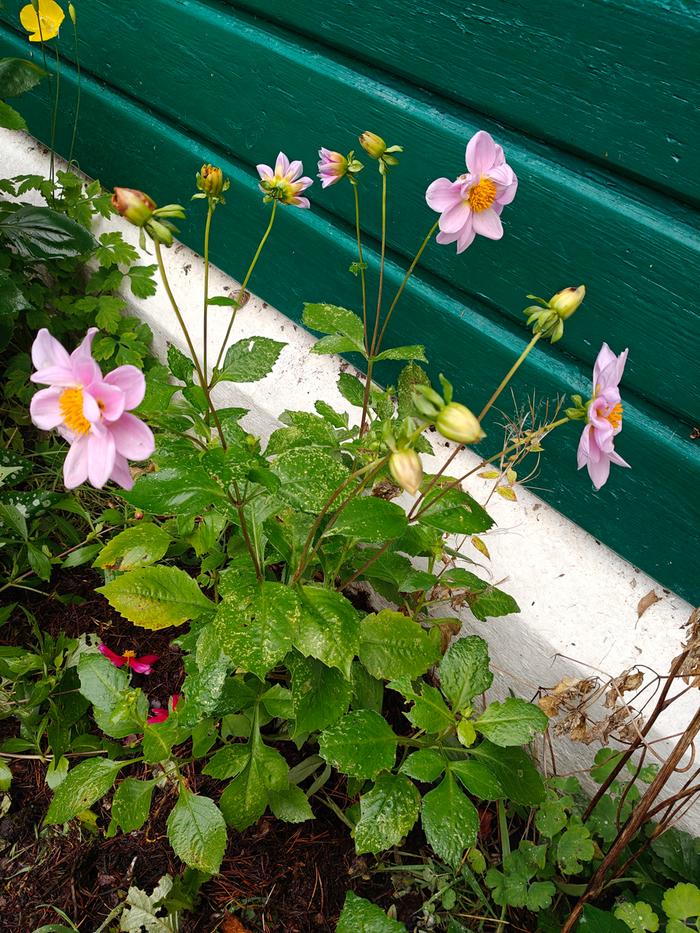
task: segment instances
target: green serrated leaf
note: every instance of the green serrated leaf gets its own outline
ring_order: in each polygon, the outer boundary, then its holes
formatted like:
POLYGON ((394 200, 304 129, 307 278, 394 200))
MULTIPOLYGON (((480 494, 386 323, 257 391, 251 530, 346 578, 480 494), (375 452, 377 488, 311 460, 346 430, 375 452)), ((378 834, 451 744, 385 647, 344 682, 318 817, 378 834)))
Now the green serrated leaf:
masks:
POLYGON ((538 707, 522 699, 509 697, 502 704, 496 701, 490 704, 483 713, 475 722, 476 729, 493 743, 502 746, 516 746, 528 743, 536 733, 545 731, 549 719, 538 707))
POLYGON ((423 798, 421 816, 423 828, 429 843, 439 857, 456 870, 460 864, 465 850, 476 843, 479 819, 476 809, 469 799, 459 788, 453 776, 448 772, 438 787, 428 792, 423 798))
POLYGON ((451 644, 440 663, 439 670, 442 691, 450 702, 454 710, 458 711, 467 707, 473 698, 485 692, 493 683, 493 675, 489 667, 490 661, 487 643, 479 636, 468 636, 459 639, 451 644))
POLYGON ((312 447, 303 449, 293 449, 286 451, 277 457, 271 467, 273 473, 279 478, 281 485, 279 493, 292 507, 316 514, 321 510, 334 491, 349 476, 346 467, 335 457, 321 449, 312 447))
POLYGON ((116 762, 107 758, 91 758, 80 763, 70 770, 64 781, 57 787, 44 821, 49 824, 64 823, 70 820, 89 807, 106 794, 111 787, 119 771, 127 762, 116 762))
POLYGON ((152 796, 156 784, 156 780, 143 780, 127 777, 119 785, 113 797, 111 813, 113 819, 122 831, 126 833, 132 832, 141 828, 149 816, 152 796))
POLYGON ((193 794, 181 785, 178 801, 168 817, 167 826, 168 838, 177 856, 187 865, 209 874, 216 874, 219 870, 227 842, 227 834, 224 816, 211 798, 193 794))
POLYGON ((265 337, 256 336, 245 338, 231 345, 227 350, 222 369, 214 372, 214 383, 225 381, 240 383, 250 383, 258 381, 270 374, 282 350, 287 344, 265 337))
POLYGON ((359 655, 361 661, 372 676, 389 680, 405 677, 413 679, 423 674, 439 658, 439 649, 419 623, 398 612, 386 609, 365 618, 361 625, 359 655))
POLYGON ((360 541, 372 543, 381 543, 398 538, 406 531, 408 524, 404 509, 395 503, 372 496, 365 496, 349 502, 326 534, 333 535, 342 535, 360 541))
POLYGON ((214 606, 202 592, 194 579, 181 569, 173 567, 155 566, 138 569, 124 574, 95 590, 104 595, 113 607, 130 621, 144 628, 155 630, 181 624, 187 621, 198 618, 204 613, 214 610, 214 606))
POLYGON ((128 571, 155 563, 165 555, 171 542, 171 537, 161 527, 150 522, 144 522, 125 530, 114 537, 100 551, 93 565, 102 569, 128 571))
POLYGON ((364 341, 364 329, 362 319, 353 312, 335 305, 324 303, 305 303, 302 320, 305 327, 327 334, 340 334, 352 339, 356 346, 362 349, 364 341))
POLYGON ((594 857, 595 847, 589 831, 579 817, 572 816, 566 830, 561 836, 557 844, 557 860, 563 872, 569 875, 578 874, 582 869, 582 863, 589 861, 594 857))
POLYGON ((381 908, 349 891, 346 896, 344 906, 336 928, 336 933, 406 933, 406 925, 388 917, 381 908))
POLYGON ((398 844, 412 829, 418 817, 420 806, 420 795, 411 781, 403 775, 384 774, 378 777, 372 789, 360 798, 360 818, 354 832, 357 854, 368 852, 375 854, 398 844))
POLYGON ((349 681, 352 662, 359 650, 360 636, 359 616, 353 605, 342 594, 335 591, 313 586, 302 586, 299 591, 300 613, 298 629, 294 637, 294 645, 300 653, 306 657, 313 657, 323 662, 326 666, 338 668, 349 681))
POLYGON ((326 761, 347 775, 360 778, 372 778, 381 771, 391 769, 395 760, 397 740, 391 728, 380 714, 372 710, 359 710, 350 713, 325 730, 321 735, 319 741, 319 752, 326 761))

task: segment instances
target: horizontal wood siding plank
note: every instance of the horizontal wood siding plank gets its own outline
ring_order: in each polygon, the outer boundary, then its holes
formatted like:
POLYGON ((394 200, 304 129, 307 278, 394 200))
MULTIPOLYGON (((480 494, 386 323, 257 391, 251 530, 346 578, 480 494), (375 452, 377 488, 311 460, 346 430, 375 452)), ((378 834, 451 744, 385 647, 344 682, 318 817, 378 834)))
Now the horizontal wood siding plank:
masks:
POLYGON ((231 6, 258 14, 317 39, 531 134, 611 165, 623 173, 636 175, 651 185, 669 188, 681 198, 700 199, 700 174, 693 169, 700 146, 700 124, 696 116, 700 100, 700 19, 696 4, 644 0, 452 0, 266 0, 229 0, 231 6))
MULTIPOLYGON (((595 494, 585 473, 574 470, 578 426, 545 441, 546 452, 535 488, 542 496, 616 550, 691 601, 699 600, 696 543, 700 517, 700 450, 677 432, 674 420, 625 389, 625 428, 617 446, 634 468, 615 471, 602 493, 595 494)), ((266 222, 270 208, 262 204, 254 174, 216 148, 181 130, 107 87, 86 77, 83 90, 83 114, 76 155, 82 167, 108 185, 124 184, 144 189, 162 203, 194 189, 194 173, 203 160, 220 163, 233 180, 227 206, 216 212, 212 256, 225 271, 241 277, 266 222)), ((457 396, 478 408, 524 345, 521 335, 487 306, 475 301, 467 303, 428 273, 409 282, 391 338, 402 339, 408 334, 426 344, 434 376, 441 370, 455 383, 457 396)), ((250 287, 297 321, 304 300, 332 300, 355 306, 359 284, 346 270, 356 254, 352 233, 322 212, 281 209, 279 223, 250 287)), ((513 385, 520 401, 535 393, 538 399, 589 390, 589 373, 576 362, 546 348, 536 349, 519 373, 513 385)), ((49 123, 47 97, 34 91, 22 100, 32 131, 41 134, 49 123)), ((195 201, 181 226, 183 241, 200 249, 204 210, 195 201)), ((0 54, 20 54, 24 47, 21 41, 0 29, 0 54)), ((403 269, 391 256, 387 269, 387 289, 390 294, 400 283, 403 269)), ((489 420, 485 452, 499 449, 498 415, 489 420)), ((71 129, 70 120, 60 120, 59 150, 67 151, 71 129)), ((63 73, 66 92, 75 92, 75 76, 71 69, 63 73)), ((369 274, 377 274, 377 253, 368 247, 369 274)), ((395 372, 382 363, 377 378, 391 380, 395 372)))
MULTIPOLYGON (((391 221, 389 241, 403 256, 411 256, 435 216, 423 201, 426 184, 436 176, 462 172, 465 140, 480 126, 440 101, 414 98, 316 50, 307 49, 286 36, 268 32, 220 6, 151 0, 147 14, 103 0, 95 0, 81 10, 82 65, 248 164, 271 161, 280 147, 313 171, 318 145, 349 149, 357 131, 368 127, 407 147, 390 179, 391 221)), ((456 257, 453 247, 430 246, 423 260, 425 267, 467 295, 487 302, 524 328, 522 310, 527 292, 548 296, 562 286, 584 282, 590 291, 586 308, 570 322, 560 347, 591 366, 603 339, 618 351, 629 345, 628 381, 637 393, 689 421, 697 418, 697 398, 700 391, 700 315, 697 304, 700 237, 690 222, 694 217, 663 212, 663 199, 634 185, 621 191, 608 175, 597 175, 581 163, 506 133, 484 120, 503 143, 521 181, 518 197, 504 213, 506 237, 496 244, 479 238, 465 254, 456 257)), ((314 187, 312 200, 352 224, 352 200, 345 185, 322 191, 314 187)), ((378 237, 377 174, 371 164, 362 175, 362 186, 372 191, 374 209, 365 211, 365 224, 378 237)), ((366 206, 371 195, 362 191, 366 206)))

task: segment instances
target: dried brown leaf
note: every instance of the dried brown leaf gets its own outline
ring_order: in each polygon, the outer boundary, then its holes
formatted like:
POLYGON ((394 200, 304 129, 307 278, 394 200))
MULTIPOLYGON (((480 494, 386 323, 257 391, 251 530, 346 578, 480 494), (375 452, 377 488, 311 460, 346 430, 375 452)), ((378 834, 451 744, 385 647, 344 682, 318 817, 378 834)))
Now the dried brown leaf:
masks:
POLYGON ((640 600, 637 607, 637 613, 638 619, 653 605, 662 598, 656 594, 654 590, 651 590, 644 596, 640 600))
POLYGON ((611 680, 607 691, 604 706, 610 709, 614 709, 624 693, 638 690, 642 684, 644 679, 644 675, 642 671, 637 670, 633 672, 628 670, 611 680))

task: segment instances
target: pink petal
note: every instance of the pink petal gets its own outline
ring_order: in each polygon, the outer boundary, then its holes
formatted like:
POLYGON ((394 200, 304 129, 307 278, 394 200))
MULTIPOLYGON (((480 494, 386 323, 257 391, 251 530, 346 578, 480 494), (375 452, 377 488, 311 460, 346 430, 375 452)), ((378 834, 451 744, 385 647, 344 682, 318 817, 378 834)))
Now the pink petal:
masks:
POLYGON ((441 214, 439 224, 440 230, 446 233, 453 233, 461 231, 469 221, 471 213, 470 205, 463 200, 441 214))
POLYGON ((289 169, 290 164, 288 159, 284 153, 280 152, 277 157, 275 165, 275 175, 280 176, 286 175, 289 169))
POLYGON ((495 203, 502 207, 503 206, 511 203, 514 199, 517 192, 518 185, 517 178, 513 183, 499 191, 497 191, 495 203))
POLYGON ((125 397, 123 391, 116 386, 105 382, 91 385, 90 393, 98 402, 102 416, 108 422, 116 421, 124 413, 125 407, 125 397))
POLYGON ((473 220, 471 216, 469 221, 461 231, 460 231, 457 242, 457 254, 464 252, 471 244, 475 240, 476 232, 473 226, 473 220))
POLYGON ((590 454, 589 444, 590 440, 590 435, 592 430, 591 426, 587 424, 584 428, 581 435, 577 451, 577 463, 578 469, 583 468, 588 462, 590 454))
POLYGON ((99 423, 101 420, 101 411, 96 398, 89 392, 83 392, 83 416, 92 424, 99 423))
POLYGON ((612 358, 607 364, 599 369, 597 379, 594 374, 595 391, 604 391, 607 389, 618 386, 622 378, 629 351, 626 349, 617 357, 611 353, 612 358))
POLYGON ((129 490, 133 488, 134 480, 131 474, 126 458, 117 453, 115 457, 115 462, 110 479, 124 489, 129 490))
POLYGON ((481 175, 485 174, 493 167, 496 162, 497 154, 495 142, 489 133, 483 130, 477 132, 470 140, 467 146, 466 153, 466 164, 469 171, 476 175, 481 175))
POLYGON ((604 342, 598 354, 594 365, 593 374, 593 381, 594 391, 597 391, 597 388, 600 383, 600 375, 603 370, 616 360, 616 356, 611 350, 607 343, 604 342))
POLYGON ((507 187, 517 182, 515 174, 511 168, 506 163, 490 168, 484 175, 500 186, 507 187))
POLYGON ((31 353, 32 362, 35 369, 40 370, 51 368, 70 369, 70 358, 68 353, 59 341, 51 335, 47 328, 42 328, 38 333, 33 343, 31 353))
POLYGON ((153 654, 148 655, 141 656, 136 659, 137 661, 152 665, 156 663, 161 657, 153 654))
POLYGON ((111 476, 114 467, 115 457, 115 441, 110 432, 105 429, 97 431, 93 429, 87 437, 87 455, 88 479, 95 488, 101 489, 111 476))
POLYGON ((448 210, 461 202, 463 199, 461 192, 462 184, 459 180, 455 181, 450 181, 446 176, 435 180, 428 187, 425 195, 427 203, 432 209, 441 213, 448 210))
POLYGON ((144 662, 143 659, 136 659, 130 658, 128 663, 130 668, 134 670, 136 673, 143 674, 150 674, 152 670, 151 664, 144 662))
POLYGON ((452 243, 458 240, 460 232, 451 233, 447 233, 440 231, 436 237, 436 242, 442 245, 447 245, 452 243))
POLYGON ((610 459, 605 456, 596 461, 588 461, 587 467, 589 475, 593 483, 594 487, 597 491, 606 483, 609 477, 610 469, 610 459))
POLYGON ((111 663, 120 668, 124 665, 125 659, 120 655, 111 650, 104 644, 98 645, 98 649, 111 663))
POLYGON ((609 458, 611 462, 619 466, 627 468, 631 468, 630 464, 629 464, 613 449, 609 454, 609 458))
POLYGON ((38 370, 30 376, 30 381, 35 383, 65 387, 75 385, 76 381, 72 368, 52 365, 38 370))
POLYGON ((152 724, 158 724, 163 722, 167 720, 169 714, 167 710, 162 708, 160 709, 153 709, 151 716, 147 718, 147 723, 152 724))
POLYGON ((476 233, 494 240, 500 239, 503 235, 503 229, 499 215, 491 208, 480 212, 474 212, 472 220, 474 229, 476 233))
POLYGON ((271 167, 265 164, 257 164, 256 168, 261 179, 270 179, 273 177, 274 173, 271 167))
POLYGON ((494 162, 494 166, 498 166, 502 165, 505 161, 505 157, 503 148, 500 145, 496 144, 495 147, 496 154, 494 162))
POLYGON ((85 482, 88 476, 88 436, 85 435, 72 442, 64 462, 63 471, 65 484, 68 489, 73 489, 85 482))
POLYGON ((132 460, 144 460, 151 456, 155 448, 155 444, 153 434, 146 424, 135 416, 129 413, 124 413, 119 419, 108 426, 108 430, 116 445, 116 451, 122 456, 132 460))
POLYGON ((59 401, 63 389, 52 387, 40 390, 32 397, 30 404, 30 415, 35 426, 41 430, 51 430, 57 427, 63 420, 63 416, 60 410, 59 401))
POLYGON ((291 181, 295 181, 300 175, 303 170, 303 162, 296 160, 290 163, 287 172, 287 178, 291 181))
POLYGON ((137 407, 145 397, 146 381, 142 372, 132 365, 123 365, 104 376, 104 382, 117 387, 123 392, 125 399, 124 410, 130 410, 137 407))
POLYGON ((291 202, 291 204, 299 208, 306 209, 310 209, 310 202, 308 198, 304 197, 294 197, 291 202))
POLYGON ((313 179, 307 176, 303 176, 296 181, 297 191, 301 191, 305 190, 313 184, 313 179))

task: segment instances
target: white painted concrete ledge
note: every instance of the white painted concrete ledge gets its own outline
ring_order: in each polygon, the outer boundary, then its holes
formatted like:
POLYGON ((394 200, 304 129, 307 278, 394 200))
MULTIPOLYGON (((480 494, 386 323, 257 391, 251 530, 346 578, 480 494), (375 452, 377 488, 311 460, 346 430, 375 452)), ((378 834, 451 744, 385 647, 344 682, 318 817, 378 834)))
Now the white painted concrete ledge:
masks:
MULTIPOLYGON (((527 490, 519 487, 517 504, 492 496, 488 507, 498 526, 484 536, 492 561, 482 560, 484 574, 512 594, 522 609, 519 614, 479 623, 466 609, 462 613, 464 630, 482 635, 489 645, 496 674, 494 696, 511 691, 530 700, 541 687, 552 687, 564 677, 611 676, 638 664, 664 675, 680 649, 691 606, 607 548, 527 490), (660 599, 638 618, 637 603, 652 590, 660 599)), ((233 339, 260 334, 287 342, 272 375, 253 385, 221 386, 217 398, 221 404, 233 404, 251 409, 242 424, 251 432, 267 437, 278 424, 277 417, 283 409, 310 410, 319 398, 357 418, 358 411, 349 407, 336 388, 338 372, 349 367, 342 359, 308 355, 315 338, 257 297, 252 297, 238 315, 233 339)), ((193 335, 201 333, 202 258, 180 243, 165 253, 170 279, 193 335)), ((44 146, 28 136, 0 130, 0 170, 3 176, 47 171, 48 159, 44 146)), ((155 297, 142 302, 125 293, 132 310, 154 330, 157 351, 162 354, 168 341, 186 350, 162 287, 155 297)), ((697 709, 699 691, 691 690, 677 703, 649 737, 660 756, 669 746, 662 736, 678 733, 697 709)), ((582 775, 598 746, 587 746, 556 738, 554 744, 558 772, 582 775)), ((210 308, 210 357, 216 354, 228 321, 228 308, 210 308)), ((217 269, 211 269, 210 295, 235 294, 238 283, 217 269)), ((473 453, 464 450, 454 462, 454 475, 464 474, 479 461, 473 453)), ((492 485, 473 476, 466 487, 476 499, 484 503, 492 485)), ((684 828, 700 833, 700 806, 684 817, 684 828)), ((133 227, 120 221, 119 228, 135 246, 138 238, 133 227)), ((435 470, 435 463, 425 457, 426 470, 435 470)), ((407 342, 418 340, 420 335, 407 335, 407 342)))

